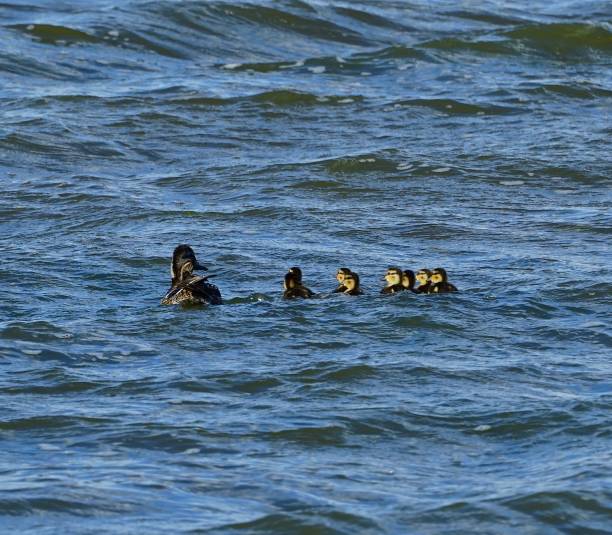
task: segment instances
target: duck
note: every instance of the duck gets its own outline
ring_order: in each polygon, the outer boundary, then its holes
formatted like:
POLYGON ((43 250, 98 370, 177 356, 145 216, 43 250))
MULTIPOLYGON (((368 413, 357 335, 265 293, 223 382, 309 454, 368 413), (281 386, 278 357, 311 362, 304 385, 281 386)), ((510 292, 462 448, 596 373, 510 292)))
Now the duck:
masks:
POLYGON ((431 286, 430 278, 432 273, 430 269, 422 268, 416 273, 415 277, 419 284, 415 289, 415 293, 428 293, 431 286))
POLYGON ((404 270, 402 273, 402 277, 401 282, 404 290, 409 291, 416 294, 416 290, 414 289, 415 281, 415 273, 411 270, 404 270))
POLYGON ((389 267, 383 279, 386 280, 387 284, 381 291, 382 294, 391 294, 399 292, 404 291, 404 288, 401 282, 402 278, 402 270, 397 267, 389 267))
POLYGON ((291 267, 284 277, 284 289, 283 298, 287 299, 300 298, 310 298, 314 296, 314 292, 313 292, 302 284, 302 273, 300 267, 291 267))
POLYGON ((459 291, 452 283, 448 282, 448 277, 445 268, 436 268, 432 271, 431 278, 431 285, 428 291, 429 294, 438 293, 446 293, 459 291))
POLYGON ((171 265, 171 287, 160 302, 165 305, 181 304, 196 305, 218 305, 223 303, 219 288, 215 285, 208 282, 207 277, 193 274, 193 270, 207 271, 208 269, 197 261, 194 250, 188 244, 180 244, 174 250, 171 265))
POLYGON ((360 281, 358 273, 348 271, 350 272, 344 275, 343 284, 345 289, 342 293, 353 296, 360 295, 364 294, 360 287, 360 281))
POLYGON ((336 278, 339 284, 338 287, 331 293, 341 293, 346 291, 346 287, 343 283, 345 276, 351 273, 351 269, 344 267, 338 269, 336 276, 336 278))

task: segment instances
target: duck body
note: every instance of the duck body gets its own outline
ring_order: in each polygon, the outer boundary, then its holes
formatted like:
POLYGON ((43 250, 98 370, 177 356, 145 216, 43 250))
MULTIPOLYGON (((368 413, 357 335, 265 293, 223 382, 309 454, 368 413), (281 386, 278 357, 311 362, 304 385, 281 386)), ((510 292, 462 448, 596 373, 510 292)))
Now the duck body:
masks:
POLYGON ((446 282, 432 285, 427 293, 431 294, 444 293, 457 292, 458 290, 452 283, 446 282))
POLYGON ((215 285, 208 282, 206 277, 193 275, 188 278, 173 286, 169 290, 160 303, 167 305, 181 304, 194 305, 217 305, 222 304, 221 294, 219 288, 215 285))
POLYGON ((346 290, 343 292, 344 294, 352 296, 363 295, 364 292, 360 289, 358 288, 357 288, 350 290, 346 290))
POLYGON ((417 286, 413 291, 418 294, 425 294, 430 293, 431 285, 432 284, 428 281, 427 283, 417 286))
POLYGON ((387 286, 382 289, 380 293, 383 294, 392 294, 397 293, 403 291, 405 291, 405 289, 401 283, 397 284, 396 284, 389 286, 387 286))
POLYGON ((298 285, 290 288, 288 288, 284 291, 283 296, 284 299, 305 298, 311 298, 316 294, 306 287, 302 285, 298 285))

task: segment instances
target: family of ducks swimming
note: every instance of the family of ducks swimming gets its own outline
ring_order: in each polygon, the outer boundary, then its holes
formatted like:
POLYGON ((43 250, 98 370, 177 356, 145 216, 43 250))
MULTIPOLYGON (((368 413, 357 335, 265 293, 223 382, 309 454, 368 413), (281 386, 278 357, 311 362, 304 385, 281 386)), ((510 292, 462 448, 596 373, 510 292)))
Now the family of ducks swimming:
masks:
MULTIPOLYGON (((161 304, 222 304, 220 289, 209 282, 207 277, 193 274, 194 270, 207 271, 207 268, 199 263, 192 248, 188 245, 179 245, 174 250, 171 267, 172 282, 171 287, 162 300, 161 304)), ((456 292, 457 288, 448 281, 447 274, 443 268, 421 269, 416 274, 410 270, 402 270, 397 267, 389 267, 384 277, 386 285, 379 293, 390 294, 406 291, 418 294, 432 294, 456 292)), ((302 283, 302 270, 298 267, 291 267, 284 277, 284 290, 283 297, 286 299, 315 297, 314 293, 302 283)), ((359 275, 347 268, 340 268, 335 276, 339 284, 333 292, 354 296, 363 294, 360 285, 359 275)))

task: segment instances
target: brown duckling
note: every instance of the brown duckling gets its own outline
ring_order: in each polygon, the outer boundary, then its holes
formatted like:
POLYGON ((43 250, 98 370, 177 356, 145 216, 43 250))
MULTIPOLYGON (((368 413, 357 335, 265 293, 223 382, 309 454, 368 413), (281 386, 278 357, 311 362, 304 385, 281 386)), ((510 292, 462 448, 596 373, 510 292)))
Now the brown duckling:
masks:
POLYGON ((415 293, 428 293, 431 286, 430 278, 432 273, 430 269, 423 268, 418 271, 415 276, 416 280, 419 284, 415 289, 415 293))
POLYGON ((284 280, 284 289, 283 298, 287 299, 298 298, 310 298, 314 296, 314 292, 302 285, 302 273, 300 268, 293 267, 286 273, 284 280))
POLYGON ((381 291, 382 294, 390 294, 399 292, 405 290, 401 282, 402 280, 402 272, 400 268, 394 267, 389 267, 383 279, 386 280, 387 284, 381 291))
POLYGON ((360 284, 359 275, 356 273, 348 271, 350 272, 344 276, 343 283, 345 289, 342 293, 353 296, 358 295, 364 294, 360 288, 360 284))
POLYGON ((337 282, 338 280, 339 286, 331 293, 336 293, 345 292, 346 288, 346 287, 343 283, 346 275, 350 274, 351 272, 349 268, 343 267, 338 269, 336 276, 337 282))
POLYGON ((447 281, 448 279, 446 271, 444 268, 435 268, 432 272, 431 279, 431 285, 428 291, 429 294, 438 293, 442 293, 455 292, 459 290, 451 283, 447 281))
POLYGON ((414 288, 415 282, 415 275, 413 271, 409 270, 404 270, 402 273, 402 277, 401 281, 402 285, 406 291, 410 291, 411 292, 416 293, 414 288))

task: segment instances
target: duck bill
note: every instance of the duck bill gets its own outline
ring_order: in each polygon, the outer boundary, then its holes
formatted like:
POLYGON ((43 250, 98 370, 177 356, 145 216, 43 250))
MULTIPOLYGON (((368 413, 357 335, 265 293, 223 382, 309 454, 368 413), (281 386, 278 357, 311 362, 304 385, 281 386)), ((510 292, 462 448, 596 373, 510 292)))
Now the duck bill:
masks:
POLYGON ((205 266, 196 261, 194 266, 194 270, 208 271, 208 268, 205 266))

